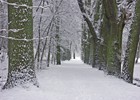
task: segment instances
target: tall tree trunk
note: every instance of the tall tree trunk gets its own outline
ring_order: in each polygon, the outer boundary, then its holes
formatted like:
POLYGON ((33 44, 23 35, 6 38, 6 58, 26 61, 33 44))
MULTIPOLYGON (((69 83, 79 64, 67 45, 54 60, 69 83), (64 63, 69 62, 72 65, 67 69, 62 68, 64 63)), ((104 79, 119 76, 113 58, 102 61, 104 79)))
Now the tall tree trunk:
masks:
POLYGON ((51 47, 51 37, 49 43, 48 52, 47 63, 47 67, 49 67, 50 63, 50 59, 51 47))
MULTIPOLYGON (((83 31, 82 36, 82 52, 83 58, 81 59, 85 62, 83 63, 89 64, 90 62, 90 41, 91 43, 90 38, 90 34, 88 29, 87 28, 86 24, 84 22, 82 26, 83 31)), ((93 47, 92 50, 93 52, 93 47)), ((92 57, 93 57, 93 56, 92 55, 92 57)), ((93 62, 93 61, 92 60, 92 62, 93 62)))
POLYGON ((119 37, 120 39, 119 35, 123 33, 119 33, 119 28, 117 22, 117 5, 116 0, 103 0, 103 4, 105 9, 105 16, 107 21, 109 25, 108 26, 109 31, 108 31, 109 33, 107 35, 107 70, 108 74, 119 76, 120 76, 121 70, 121 55, 120 51, 121 51, 120 49, 122 48, 119 48, 121 43, 120 44, 119 37))
MULTIPOLYGON (((41 58, 41 63, 42 63, 45 51, 45 50, 47 46, 48 38, 46 38, 44 42, 46 43, 43 45, 41 58)), ((48 28, 46 35, 47 37, 49 35, 50 31, 52 31, 54 25, 52 24, 53 22, 52 21, 54 20, 52 20, 49 25, 48 28)))
POLYGON ((101 57, 102 53, 101 55, 102 50, 101 52, 102 48, 101 50, 101 36, 100 38, 101 34, 101 24, 102 20, 101 22, 102 18, 101 19, 102 16, 102 0, 95 0, 95 2, 94 6, 95 4, 94 13, 92 13, 94 16, 94 28, 96 31, 97 37, 98 35, 98 40, 93 42, 97 42, 94 44, 97 44, 93 47, 95 47, 95 50, 93 50, 95 55, 94 59, 95 57, 94 61, 95 65, 94 63, 95 67, 99 68, 97 69, 102 69, 101 66, 102 66, 101 63, 102 55, 101 57))
POLYGON ((107 55, 107 36, 109 32, 110 28, 109 25, 109 21, 108 20, 104 15, 104 5, 103 7, 103 12, 102 10, 103 14, 103 22, 101 24, 101 30, 100 39, 101 37, 100 42, 100 55, 99 53, 100 58, 99 56, 100 62, 100 67, 101 65, 100 69, 104 69, 102 70, 107 71, 107 59, 106 61, 107 55))
POLYGON ((8 19, 9 25, 8 23, 9 28, 9 32, 8 34, 10 38, 14 38, 13 39, 9 39, 8 44, 8 51, 9 61, 8 76, 7 81, 3 88, 4 89, 11 88, 18 85, 25 84, 29 82, 34 83, 32 84, 37 85, 37 82, 34 67, 34 58, 33 45, 33 41, 27 41, 23 39, 33 39, 33 24, 32 13, 32 9, 28 8, 29 7, 19 6, 21 5, 25 5, 32 6, 32 0, 8 0, 8 3, 16 3, 17 5, 17 7, 13 5, 8 4, 8 19))
MULTIPOLYGON (((38 30, 38 39, 39 37, 38 42, 37 55, 37 68, 40 69, 41 67, 40 65, 41 61, 40 63, 41 59, 40 55, 41 53, 41 29, 42 17, 44 10, 44 8, 41 8, 41 13, 39 21, 38 30)), ((45 1, 43 0, 42 3, 43 1, 43 5, 41 6, 45 7, 44 6, 45 1)))
POLYGON ((132 28, 129 35, 127 43, 127 48, 125 52, 125 56, 124 61, 122 72, 122 76, 125 81, 129 83, 133 83, 133 77, 134 65, 136 53, 139 40, 140 32, 140 10, 139 12, 140 8, 140 0, 138 0, 136 1, 135 14, 134 21, 132 25, 132 28))
POLYGON ((73 59, 75 59, 75 51, 73 51, 73 59))
POLYGON ((60 39, 59 35, 57 33, 56 38, 57 43, 56 50, 56 61, 57 65, 61 65, 61 53, 60 42, 59 38, 60 39))
MULTIPOLYGON (((90 13, 89 12, 88 10, 86 14, 86 11, 84 7, 84 2, 83 4, 82 0, 77 0, 78 2, 79 7, 83 15, 83 18, 85 22, 86 22, 88 27, 93 40, 93 47, 92 45, 93 49, 93 56, 92 67, 93 67, 97 66, 95 65, 96 63, 95 62, 96 58, 95 60, 96 52, 96 48, 97 50, 96 46, 99 44, 97 44, 98 38, 95 31, 91 21, 90 22, 90 18, 89 18, 85 15, 90 13)), ((92 3, 91 2, 90 0, 87 2, 88 6, 92 3)))

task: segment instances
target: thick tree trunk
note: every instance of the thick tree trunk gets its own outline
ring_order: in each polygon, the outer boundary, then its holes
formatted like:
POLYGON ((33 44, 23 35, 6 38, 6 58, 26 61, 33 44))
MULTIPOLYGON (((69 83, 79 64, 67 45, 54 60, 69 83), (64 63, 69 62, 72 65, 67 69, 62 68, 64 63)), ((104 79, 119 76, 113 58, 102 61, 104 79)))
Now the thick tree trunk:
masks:
POLYGON ((121 51, 119 47, 121 43, 120 44, 119 37, 120 39, 119 35, 123 33, 119 33, 119 28, 117 22, 118 24, 117 19, 117 5, 116 0, 103 0, 103 4, 105 9, 105 16, 108 23, 107 27, 108 26, 107 42, 107 62, 106 60, 107 64, 107 70, 108 74, 119 76, 121 72, 121 55, 120 51, 121 51))
POLYGON ((9 39, 8 44, 8 51, 9 61, 8 76, 7 81, 3 88, 4 89, 11 88, 15 86, 25 84, 29 82, 34 83, 32 84, 37 85, 37 82, 34 67, 34 57, 33 46, 33 41, 27 41, 23 39, 33 39, 33 24, 32 13, 32 9, 31 9, 27 7, 19 6, 26 4, 24 5, 32 6, 32 0, 25 0, 27 1, 21 0, 8 0, 9 3, 17 3, 18 6, 8 5, 8 14, 9 30, 9 34, 8 32, 9 38, 13 38, 14 39, 9 39), (17 40, 20 39, 22 40, 17 40))
MULTIPOLYGON (((104 69, 102 70, 107 71, 107 59, 106 61, 107 55, 107 40, 109 39, 107 39, 110 28, 109 24, 109 20, 103 15, 103 21, 101 25, 101 31, 100 38, 101 36, 100 45, 100 56, 99 54, 100 58, 99 56, 100 61, 101 69, 104 69)), ((104 10, 104 7, 103 8, 104 10)), ((104 11, 103 12, 104 14, 104 11)))
POLYGON ((96 33, 98 37, 98 38, 95 42, 95 39, 93 39, 93 44, 95 45, 94 48, 93 52, 95 57, 94 58, 94 67, 98 68, 99 70, 103 69, 101 68, 102 64, 101 66, 101 58, 102 60, 101 56, 102 58, 101 54, 102 56, 101 52, 102 48, 101 50, 101 36, 100 38, 101 32, 101 23, 102 17, 101 19, 102 15, 102 8, 101 4, 102 6, 102 1, 100 0, 96 0, 95 3, 96 1, 95 6, 94 10, 95 8, 95 10, 93 14, 94 16, 94 28, 96 31, 96 33))
POLYGON ((140 14, 139 9, 140 11, 140 7, 139 3, 140 5, 140 0, 137 0, 136 3, 135 14, 134 21, 132 25, 132 28, 130 34, 128 38, 127 44, 127 48, 125 54, 124 62, 122 72, 122 76, 125 81, 129 83, 133 83, 133 76, 134 66, 136 53, 139 40, 140 32, 140 14))
MULTIPOLYGON (((91 42, 90 44, 91 40, 90 42, 91 38, 90 40, 90 34, 88 29, 87 28, 86 24, 84 22, 82 28, 83 28, 82 39, 82 52, 83 58, 81 59, 85 62, 83 63, 89 64, 90 63, 89 59, 90 60, 90 46, 91 42)), ((93 47, 92 50, 91 51, 93 51, 93 47)), ((93 62, 93 61, 92 60, 92 62, 93 62)))

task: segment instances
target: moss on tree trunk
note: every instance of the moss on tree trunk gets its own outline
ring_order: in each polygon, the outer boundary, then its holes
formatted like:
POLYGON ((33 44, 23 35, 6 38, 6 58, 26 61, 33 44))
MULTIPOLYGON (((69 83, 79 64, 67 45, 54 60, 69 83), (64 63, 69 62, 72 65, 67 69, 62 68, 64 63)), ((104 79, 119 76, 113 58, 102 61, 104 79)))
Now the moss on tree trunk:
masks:
POLYGON ((121 71, 121 56, 120 49, 122 48, 119 48, 121 44, 122 43, 118 40, 120 40, 119 37, 120 39, 120 34, 121 34, 123 33, 119 32, 119 28, 117 22, 118 24, 117 19, 117 5, 116 0, 103 0, 103 6, 105 10, 105 18, 108 23, 107 40, 107 46, 106 44, 107 52, 107 56, 106 54, 107 60, 107 70, 108 74, 119 76, 121 71))
POLYGON ((9 32, 8 34, 9 38, 13 38, 14 39, 9 39, 8 44, 8 56, 9 60, 8 75, 7 81, 3 88, 3 89, 7 88, 11 88, 18 85, 23 84, 30 82, 31 82, 34 84, 36 84, 37 83, 34 68, 34 60, 33 45, 33 41, 27 41, 22 39, 33 39, 33 24, 32 13, 32 9, 25 6, 19 6, 25 4, 29 6, 32 6, 32 0, 8 0, 9 3, 16 3, 17 5, 18 6, 14 6, 9 4, 8 7, 8 22, 9 22, 8 26, 9 32), (17 40, 20 39, 22 40, 17 40))
POLYGON ((128 38, 127 44, 127 48, 125 54, 124 62, 123 66, 122 75, 123 78, 126 82, 133 83, 133 78, 134 66, 136 53, 139 40, 140 32, 140 10, 139 12, 140 8, 140 0, 137 0, 136 3, 135 14, 134 21, 132 25, 132 30, 131 28, 130 34, 128 38))

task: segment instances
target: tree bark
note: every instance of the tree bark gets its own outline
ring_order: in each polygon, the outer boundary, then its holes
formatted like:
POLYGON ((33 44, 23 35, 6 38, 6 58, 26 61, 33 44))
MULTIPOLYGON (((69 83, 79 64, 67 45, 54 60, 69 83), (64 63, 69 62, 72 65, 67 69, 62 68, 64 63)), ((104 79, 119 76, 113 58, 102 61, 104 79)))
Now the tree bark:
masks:
POLYGON ((134 66, 136 54, 138 44, 139 40, 140 32, 140 14, 139 9, 140 11, 140 7, 139 3, 140 5, 140 0, 138 0, 136 1, 135 14, 134 21, 132 25, 132 28, 129 35, 127 43, 127 48, 125 52, 125 56, 124 61, 122 72, 122 77, 125 81, 129 83, 133 83, 133 78, 134 66))
POLYGON ((29 6, 32 6, 32 0, 8 0, 8 3, 16 3, 17 5, 18 6, 14 6, 9 4, 8 7, 8 19, 9 25, 8 23, 9 32, 8 34, 9 38, 11 37, 14 39, 9 39, 8 44, 8 55, 9 61, 8 76, 7 81, 3 88, 3 89, 12 88, 16 86, 25 84, 30 82, 34 84, 35 85, 37 85, 37 82, 34 67, 34 58, 33 45, 33 41, 28 41, 28 39, 33 39, 33 24, 32 13, 32 9, 25 6, 19 6, 25 4, 29 6), (27 41, 25 40, 23 39, 27 39, 27 41), (17 40, 20 39, 22 40, 17 40))
MULTIPOLYGON (((93 47, 92 52, 93 52, 93 56, 92 67, 95 67, 96 66, 96 62, 95 64, 96 60, 95 62, 96 58, 96 49, 98 48, 96 48, 98 44, 97 45, 98 38, 95 31, 92 23, 88 17, 86 15, 87 13, 90 17, 90 12, 88 9, 87 12, 85 8, 84 7, 84 3, 83 4, 82 0, 77 0, 78 2, 79 7, 82 13, 83 18, 86 23, 87 23, 87 27, 89 28, 89 33, 91 34, 93 41, 92 42, 93 46, 91 47, 93 47)), ((87 4, 85 5, 89 7, 90 5, 91 7, 91 1, 89 0, 88 2, 84 2, 87 4)), ((89 59, 89 57, 87 58, 89 59)), ((89 64, 89 60, 88 61, 89 64)))
POLYGON ((61 65, 61 51, 59 38, 60 38, 58 34, 56 36, 57 47, 56 45, 56 61, 57 65, 61 65))
POLYGON ((107 57, 106 55, 107 59, 107 73, 111 75, 120 76, 121 70, 121 55, 120 50, 121 52, 120 44, 121 44, 119 40, 120 36, 123 33, 119 32, 119 28, 117 22, 118 24, 117 19, 117 5, 116 0, 103 0, 103 5, 105 9, 105 13, 106 21, 108 22, 107 29, 108 27, 107 31, 108 29, 107 38, 107 57))
POLYGON ((50 38, 48 50, 47 61, 47 67, 49 67, 50 63, 50 59, 51 47, 51 38, 50 38))

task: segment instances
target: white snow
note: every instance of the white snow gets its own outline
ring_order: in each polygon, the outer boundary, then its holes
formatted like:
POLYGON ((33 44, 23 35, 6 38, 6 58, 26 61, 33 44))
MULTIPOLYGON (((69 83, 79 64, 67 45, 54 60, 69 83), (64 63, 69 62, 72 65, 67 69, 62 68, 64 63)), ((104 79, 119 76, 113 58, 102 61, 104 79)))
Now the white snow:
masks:
MULTIPOLYGON (((80 59, 75 59, 77 60, 71 59, 73 60, 63 62, 61 66, 51 65, 50 68, 45 69, 47 70, 41 70, 37 72, 37 75, 40 85, 39 89, 33 86, 27 87, 18 87, 8 90, 0 91, 0 100, 140 100, 140 87, 138 87, 134 85, 129 84, 120 79, 118 79, 112 76, 109 76, 103 73, 103 72, 93 68, 91 68, 91 66, 84 64, 83 63, 80 59)), ((140 71, 140 66, 138 65, 135 71, 139 73, 140 71)), ((139 76, 139 77, 136 78, 140 78, 140 73, 139 76)))

